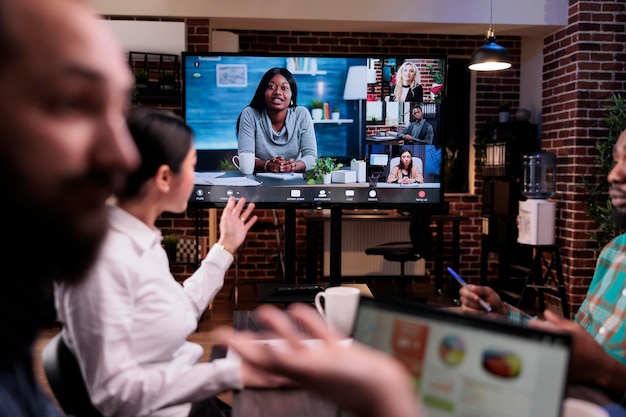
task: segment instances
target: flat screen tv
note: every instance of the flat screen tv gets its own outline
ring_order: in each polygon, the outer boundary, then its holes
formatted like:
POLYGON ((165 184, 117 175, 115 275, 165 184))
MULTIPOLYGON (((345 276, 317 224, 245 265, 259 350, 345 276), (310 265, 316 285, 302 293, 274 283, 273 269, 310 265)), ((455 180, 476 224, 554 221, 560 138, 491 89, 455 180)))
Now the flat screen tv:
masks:
POLYGON ((437 209, 443 204, 442 115, 444 108, 446 58, 439 56, 317 55, 187 52, 182 55, 183 75, 183 115, 195 133, 195 145, 198 156, 196 186, 190 202, 222 208, 229 196, 244 197, 262 207, 330 208, 338 206, 344 208, 410 208, 417 204, 437 209), (343 165, 338 172, 332 174, 330 184, 310 183, 301 172, 286 174, 272 172, 277 165, 263 164, 272 158, 263 155, 261 140, 268 141, 267 135, 285 134, 285 129, 298 129, 308 127, 307 139, 297 139, 309 144, 312 133, 315 147, 300 145, 301 153, 296 157, 298 170, 302 171, 308 158, 308 168, 316 158, 330 157, 343 165), (270 87, 260 83, 264 75, 271 68, 285 68, 292 74, 296 87, 296 102, 290 104, 301 108, 298 122, 276 127, 262 110, 242 118, 244 128, 238 126, 242 112, 253 100, 257 89, 267 96, 270 87), (418 181, 413 178, 409 184, 387 181, 399 158, 407 149, 411 152, 413 165, 419 167, 421 175, 418 181), (244 143, 242 136, 248 135, 248 152, 254 150, 259 161, 253 174, 242 175, 231 161, 244 143), (414 107, 420 107, 424 118, 432 128, 432 136, 423 125, 417 138, 398 135, 411 123, 414 107), (402 88, 402 73, 416 72, 417 86, 402 88))

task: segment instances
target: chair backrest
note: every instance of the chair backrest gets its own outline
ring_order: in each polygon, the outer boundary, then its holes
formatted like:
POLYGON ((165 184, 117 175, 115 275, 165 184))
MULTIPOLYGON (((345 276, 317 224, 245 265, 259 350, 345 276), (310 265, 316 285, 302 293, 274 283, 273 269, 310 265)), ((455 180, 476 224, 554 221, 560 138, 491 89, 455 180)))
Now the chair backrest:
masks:
MULTIPOLYGON (((390 161, 386 170, 385 175, 386 176, 388 176, 391 171, 393 167, 398 165, 400 161, 400 157, 395 157, 390 160, 390 161)), ((418 157, 412 157, 413 161, 413 166, 416 166, 423 175, 424 173, 423 168, 423 164, 422 160, 418 157)))
POLYGON ((103 417, 92 404, 90 399, 80 371, 79 365, 75 357, 64 342, 60 333, 55 336, 47 343, 42 352, 42 362, 45 374, 51 389, 64 412, 75 417, 103 417))

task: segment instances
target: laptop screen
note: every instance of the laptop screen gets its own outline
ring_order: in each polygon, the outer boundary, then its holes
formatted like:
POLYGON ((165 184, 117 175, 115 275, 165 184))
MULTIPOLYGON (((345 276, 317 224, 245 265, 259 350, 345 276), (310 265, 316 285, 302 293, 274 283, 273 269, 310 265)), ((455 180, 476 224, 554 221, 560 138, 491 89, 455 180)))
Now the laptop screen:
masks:
POLYGON ((389 156, 388 154, 370 154, 370 165, 375 166, 386 166, 388 162, 389 156))
POLYGON ((391 354, 407 366, 414 379, 416 390, 429 417, 449 416, 512 417, 559 417, 565 389, 571 342, 570 337, 511 325, 503 322, 477 318, 413 303, 368 298, 362 297, 354 330, 354 340, 391 354))

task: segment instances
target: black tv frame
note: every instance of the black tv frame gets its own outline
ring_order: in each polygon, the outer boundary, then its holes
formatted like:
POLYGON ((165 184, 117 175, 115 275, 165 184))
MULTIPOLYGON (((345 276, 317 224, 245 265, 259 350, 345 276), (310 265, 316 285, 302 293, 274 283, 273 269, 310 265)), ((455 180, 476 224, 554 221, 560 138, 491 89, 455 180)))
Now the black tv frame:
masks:
MULTIPOLYGON (((353 184, 309 185, 299 184, 293 187, 288 181, 263 179, 263 185, 256 187, 241 187, 197 184, 190 199, 190 204, 208 207, 224 207, 229 196, 244 197, 249 201, 254 201, 258 208, 295 208, 299 209, 320 208, 365 209, 392 209, 409 210, 414 207, 423 207, 434 213, 441 212, 444 204, 444 192, 443 188, 445 180, 444 161, 444 127, 442 123, 446 100, 438 106, 438 118, 436 128, 439 141, 436 147, 440 153, 439 188, 422 188, 412 187, 400 188, 402 193, 407 193, 406 189, 410 189, 417 193, 419 189, 426 195, 419 198, 415 193, 409 198, 396 199, 399 188, 387 188, 369 181, 366 187, 357 187, 353 184), (349 200, 332 198, 332 192, 343 191, 354 189, 355 196, 349 200), (270 187, 274 189, 268 200, 257 192, 259 187, 270 187), (320 189, 328 190, 325 198, 319 198, 320 189), (299 189, 300 197, 292 197, 292 189, 299 189), (216 193, 221 195, 219 200, 206 197, 216 193), (278 198, 277 193, 290 193, 278 198), (377 193, 375 197, 371 197, 371 192, 377 193)), ((183 84, 182 95, 183 115, 187 118, 187 98, 188 72, 185 67, 188 59, 195 57, 260 57, 280 58, 295 57, 363 59, 371 58, 383 60, 391 58, 401 62, 406 59, 420 59, 441 60, 444 64, 442 69, 444 76, 444 97, 445 95, 445 71, 447 60, 445 56, 432 55, 388 54, 357 54, 339 55, 335 54, 253 53, 183 52, 182 61, 183 84)), ((361 149, 362 155, 331 155, 348 166, 351 158, 365 159, 367 126, 377 128, 378 124, 374 122, 367 123, 360 121, 364 133, 352 141, 361 149)), ((198 170, 202 171, 207 158, 214 159, 224 155, 233 155, 227 151, 207 150, 198 149, 198 170)), ((382 84, 385 72, 383 68, 377 81, 382 84)), ((241 110, 245 106, 251 97, 251 95, 242 102, 241 110)), ((298 105, 307 105, 300 96, 298 105)), ((255 87, 259 80, 250 80, 255 87)), ((366 106, 366 100, 361 100, 360 105, 366 106)), ((359 112, 365 118, 365 108, 359 112)), ((398 145, 400 150, 405 145, 398 145)))

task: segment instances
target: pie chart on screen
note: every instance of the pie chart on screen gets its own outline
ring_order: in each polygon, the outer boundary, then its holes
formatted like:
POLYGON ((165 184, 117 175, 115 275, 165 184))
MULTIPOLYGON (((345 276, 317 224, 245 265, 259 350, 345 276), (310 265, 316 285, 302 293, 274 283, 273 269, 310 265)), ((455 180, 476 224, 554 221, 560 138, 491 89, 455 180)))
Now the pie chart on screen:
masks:
POLYGON ((462 339, 455 335, 448 335, 442 339, 439 345, 439 355, 441 359, 446 365, 451 366, 455 366, 461 363, 465 357, 466 350, 465 349, 465 345, 462 339))
POLYGON ((492 375, 502 378, 510 379, 518 377, 522 370, 523 362, 519 355, 513 352, 494 349, 486 349, 482 355, 482 365, 486 372, 492 375))

